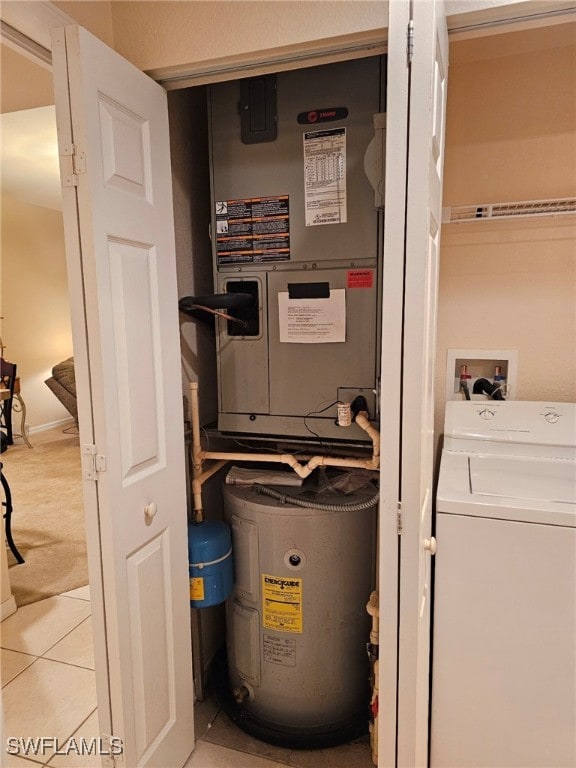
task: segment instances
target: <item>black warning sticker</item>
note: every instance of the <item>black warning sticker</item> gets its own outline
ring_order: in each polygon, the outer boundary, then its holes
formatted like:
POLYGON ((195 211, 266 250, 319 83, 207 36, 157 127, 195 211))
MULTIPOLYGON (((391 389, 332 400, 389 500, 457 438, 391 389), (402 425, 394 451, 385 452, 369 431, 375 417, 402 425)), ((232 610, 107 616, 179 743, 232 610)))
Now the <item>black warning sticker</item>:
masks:
POLYGON ((216 228, 217 260, 219 266, 242 263, 254 263, 290 260, 289 205, 289 196, 280 196, 220 201, 216 201, 216 228))

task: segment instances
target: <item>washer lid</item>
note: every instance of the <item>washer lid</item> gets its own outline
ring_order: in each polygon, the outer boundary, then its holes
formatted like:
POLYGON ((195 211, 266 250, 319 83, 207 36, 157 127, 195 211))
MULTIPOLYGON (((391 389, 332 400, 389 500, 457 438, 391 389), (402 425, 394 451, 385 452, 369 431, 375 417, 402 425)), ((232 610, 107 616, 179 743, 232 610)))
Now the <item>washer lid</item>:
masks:
POLYGON ((576 465, 572 461, 551 460, 511 457, 483 456, 469 456, 469 469, 470 489, 472 494, 483 496, 497 496, 501 498, 532 500, 572 504, 576 504, 576 465))

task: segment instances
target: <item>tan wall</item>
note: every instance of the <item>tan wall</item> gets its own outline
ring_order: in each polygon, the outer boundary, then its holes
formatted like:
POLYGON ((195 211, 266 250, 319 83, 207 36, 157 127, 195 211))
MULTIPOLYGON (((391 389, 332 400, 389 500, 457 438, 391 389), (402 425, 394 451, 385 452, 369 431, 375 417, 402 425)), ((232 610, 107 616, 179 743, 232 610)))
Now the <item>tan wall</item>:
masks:
MULTIPOLYGON (((71 417, 44 383, 53 365, 72 354, 71 326, 67 288, 65 254, 61 212, 2 198, 2 259, 0 264, 1 276, 2 338, 7 345, 6 356, 17 362, 22 388, 22 395, 27 405, 27 420, 32 430, 71 417)), ((3 113, 54 104, 52 73, 3 45, 0 49, 0 108, 3 113)), ((109 45, 113 45, 111 4, 108 0, 76 2, 54 2, 56 6, 109 45)))
POLYGON ((54 104, 54 97, 51 71, 43 68, 5 45, 0 45, 0 112, 4 113, 17 111, 54 104))
POLYGON ((108 45, 113 47, 113 28, 112 13, 110 0, 53 0, 52 4, 72 18, 108 45))
MULTIPOLYGON (((532 200, 576 195, 576 101, 576 37, 574 24, 451 44, 444 196, 445 205, 532 200)), ((520 221, 483 222, 445 225, 442 234, 436 379, 436 429, 441 432, 444 408, 446 349, 513 349, 518 351, 517 399, 576 401, 576 274, 576 219, 571 216, 520 221)))
MULTIPOLYGON (((5 357, 17 363, 22 385, 22 394, 27 407, 27 421, 32 429, 71 417, 44 383, 54 365, 72 354, 72 342, 66 270, 64 255, 64 238, 61 212, 4 198, 1 202, 1 291, 2 337, 6 346, 5 357)), ((19 431, 18 417, 13 429, 19 431)))
POLYGON ((200 0, 177 2, 140 2, 130 1, 112 2, 112 13, 115 49, 142 70, 147 70, 214 59, 331 37, 384 28, 387 24, 387 3, 377 0, 308 0, 302 3, 291 0, 221 0, 217 2, 200 0))
POLYGON ((450 49, 444 200, 445 205, 552 198, 575 195, 576 142, 574 133, 576 126, 576 24, 566 24, 528 31, 452 43, 450 49))

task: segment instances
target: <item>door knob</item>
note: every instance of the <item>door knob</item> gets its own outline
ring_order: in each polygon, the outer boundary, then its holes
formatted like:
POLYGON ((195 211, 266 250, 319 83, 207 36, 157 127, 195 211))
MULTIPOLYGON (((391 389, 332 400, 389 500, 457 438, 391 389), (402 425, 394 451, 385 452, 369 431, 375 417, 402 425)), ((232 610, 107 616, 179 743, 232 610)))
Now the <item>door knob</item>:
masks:
POLYGON ((157 506, 155 502, 151 502, 151 503, 146 505, 144 509, 144 513, 146 518, 150 521, 156 515, 157 511, 157 506))
POLYGON ((430 551, 431 555, 435 555, 437 550, 437 542, 434 536, 429 539, 424 539, 424 549, 430 551))

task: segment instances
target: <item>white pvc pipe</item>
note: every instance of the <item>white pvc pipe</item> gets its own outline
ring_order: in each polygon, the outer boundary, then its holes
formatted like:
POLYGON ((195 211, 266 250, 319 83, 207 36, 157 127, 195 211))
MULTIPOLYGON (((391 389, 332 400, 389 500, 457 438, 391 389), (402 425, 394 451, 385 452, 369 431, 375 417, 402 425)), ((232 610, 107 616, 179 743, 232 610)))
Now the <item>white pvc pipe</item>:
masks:
POLYGON ((312 456, 304 466, 293 454, 251 453, 219 451, 203 451, 201 447, 198 396, 198 382, 190 382, 190 415, 192 431, 194 510, 202 517, 201 485, 205 481, 228 461, 247 461, 288 464, 301 479, 307 478, 318 466, 329 466, 375 470, 379 468, 380 440, 379 432, 370 424, 367 413, 361 412, 355 416, 355 422, 370 436, 373 446, 372 457, 367 459, 348 457, 333 457, 320 455, 312 456), (204 460, 217 460, 218 464, 202 472, 204 460))
POLYGON ((189 407, 192 432, 192 448, 193 466, 196 471, 200 472, 202 468, 200 429, 198 390, 198 382, 190 382, 190 398, 189 407))
POLYGON ((199 405, 198 398, 198 382, 190 382, 189 388, 190 390, 189 411, 192 430, 192 467, 193 477, 192 481, 193 499, 193 505, 195 522, 199 523, 203 521, 203 510, 201 490, 202 482, 202 468, 203 464, 200 434, 199 405))
POLYGON ((378 430, 372 426, 365 412, 361 412, 356 415, 355 421, 371 438, 373 446, 373 458, 379 457, 380 453, 380 434, 378 430))
POLYGON ((366 606, 367 613, 372 617, 372 626, 370 634, 370 642, 375 645, 379 645, 379 596, 377 591, 373 591, 370 596, 369 601, 366 606))
MULTIPOLYGON (((197 474, 193 470, 192 488, 193 492, 194 506, 196 517, 203 517, 203 510, 201 492, 202 486, 205 481, 228 463, 227 460, 221 460, 216 462, 207 469, 197 474)), ((197 522, 201 522, 201 520, 197 518, 197 522)))

